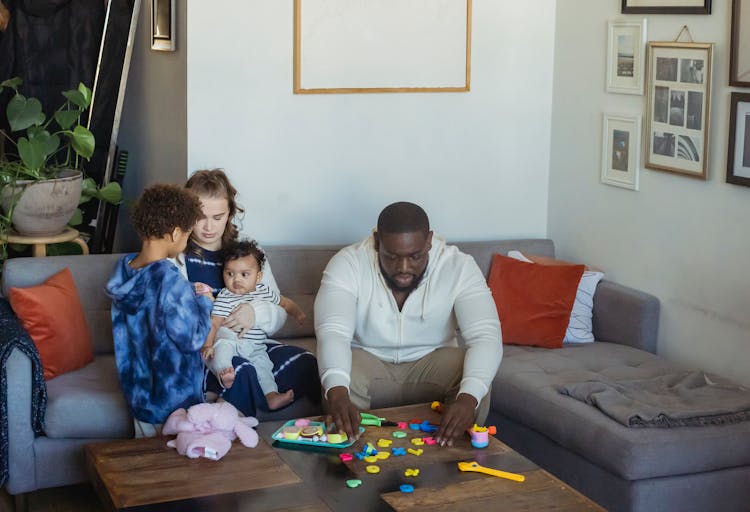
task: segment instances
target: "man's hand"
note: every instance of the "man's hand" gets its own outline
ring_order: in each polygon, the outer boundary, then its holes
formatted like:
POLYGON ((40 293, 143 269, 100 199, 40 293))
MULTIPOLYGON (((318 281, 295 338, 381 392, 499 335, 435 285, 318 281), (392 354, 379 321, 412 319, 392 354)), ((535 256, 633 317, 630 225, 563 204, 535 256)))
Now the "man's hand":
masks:
POLYGON ((345 432, 349 440, 357 440, 360 435, 359 427, 361 422, 361 418, 359 410, 351 403, 347 389, 342 386, 336 386, 329 390, 327 396, 329 414, 325 424, 334 423, 339 430, 345 432))
POLYGON ((435 437, 436 442, 442 446, 452 446, 455 440, 466 433, 466 431, 473 426, 477 401, 473 396, 465 393, 460 393, 452 404, 443 407, 441 424, 435 437))
POLYGON ((238 305, 225 319, 222 325, 236 332, 239 339, 241 339, 245 331, 251 329, 255 326, 255 311, 253 307, 250 303, 245 302, 238 305))

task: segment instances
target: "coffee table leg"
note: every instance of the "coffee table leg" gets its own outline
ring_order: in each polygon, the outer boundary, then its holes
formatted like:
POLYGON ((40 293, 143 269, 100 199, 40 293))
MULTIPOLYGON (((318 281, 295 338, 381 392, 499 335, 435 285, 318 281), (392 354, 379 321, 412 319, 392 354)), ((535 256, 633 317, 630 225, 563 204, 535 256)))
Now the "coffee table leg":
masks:
POLYGON ((27 493, 23 493, 14 496, 14 505, 16 512, 28 512, 28 497, 27 493))
POLYGON ((105 509, 111 512, 115 512, 119 509, 115 507, 108 490, 102 481, 97 471, 91 455, 86 448, 86 467, 89 478, 89 481, 94 489, 96 494, 98 497, 100 502, 104 505, 105 509))

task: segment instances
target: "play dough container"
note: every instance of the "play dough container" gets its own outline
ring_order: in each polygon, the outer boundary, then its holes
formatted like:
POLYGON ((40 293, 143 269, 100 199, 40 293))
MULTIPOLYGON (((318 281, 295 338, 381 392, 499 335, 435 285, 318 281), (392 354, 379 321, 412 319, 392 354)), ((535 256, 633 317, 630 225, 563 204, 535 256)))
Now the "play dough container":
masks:
MULTIPOLYGON (((351 446, 355 440, 349 440, 345 433, 336 433, 324 435, 326 427, 323 422, 309 421, 309 424, 302 426, 295 426, 296 420, 289 420, 272 434, 273 439, 281 443, 323 447, 332 448, 345 448, 351 446)), ((360 433, 364 432, 364 428, 360 426, 360 433)))

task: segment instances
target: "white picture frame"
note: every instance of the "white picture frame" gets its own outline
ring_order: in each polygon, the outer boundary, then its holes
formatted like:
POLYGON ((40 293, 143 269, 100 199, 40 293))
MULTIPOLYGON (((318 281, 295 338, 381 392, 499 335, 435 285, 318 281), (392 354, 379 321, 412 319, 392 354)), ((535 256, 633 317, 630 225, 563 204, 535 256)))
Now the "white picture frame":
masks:
POLYGON ((151 50, 175 52, 176 48, 176 31, 175 8, 175 0, 151 0, 151 50))
POLYGON ((640 166, 641 115, 629 115, 610 113, 603 113, 603 136, 601 182, 605 184, 637 191, 639 190, 640 166))
POLYGON ((647 39, 647 21, 645 18, 639 21, 613 20, 608 21, 608 43, 606 91, 612 93, 643 95, 644 91, 644 71, 645 51, 647 39))

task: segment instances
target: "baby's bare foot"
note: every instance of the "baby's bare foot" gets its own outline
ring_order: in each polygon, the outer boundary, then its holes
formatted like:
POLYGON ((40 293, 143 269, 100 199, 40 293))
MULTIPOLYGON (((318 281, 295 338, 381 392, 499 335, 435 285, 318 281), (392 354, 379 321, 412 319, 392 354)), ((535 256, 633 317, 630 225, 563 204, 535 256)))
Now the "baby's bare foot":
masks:
POLYGON ((225 388, 231 388, 235 379, 235 373, 233 368, 231 367, 225 369, 220 372, 219 378, 225 388))
POLYGON ((294 401, 294 393, 291 389, 284 393, 271 392, 266 395, 269 410, 273 410, 278 409, 287 405, 294 401))

